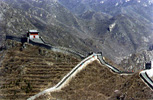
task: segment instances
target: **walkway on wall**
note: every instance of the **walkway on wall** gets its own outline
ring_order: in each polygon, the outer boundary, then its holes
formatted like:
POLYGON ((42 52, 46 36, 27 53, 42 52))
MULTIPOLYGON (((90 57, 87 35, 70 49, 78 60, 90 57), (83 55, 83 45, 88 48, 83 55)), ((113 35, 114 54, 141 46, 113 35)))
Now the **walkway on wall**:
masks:
POLYGON ((150 78, 151 76, 147 74, 152 74, 153 76, 153 69, 149 69, 151 70, 145 70, 140 72, 139 74, 144 83, 149 86, 152 91, 153 89, 153 80, 150 78))
MULTIPOLYGON (((104 61, 102 56, 101 54, 97 54, 93 53, 93 54, 89 56, 83 60, 75 67, 60 81, 57 85, 51 88, 47 89, 42 92, 39 93, 34 96, 33 96, 26 100, 33 100, 38 97, 46 93, 51 93, 49 92, 57 91, 64 87, 72 78, 73 77, 80 71, 88 65, 86 64, 88 64, 94 61, 94 60, 98 60, 100 63, 106 65, 110 70, 111 68, 112 72, 122 75, 131 75, 134 73, 130 72, 123 72, 112 66, 108 64, 104 61)), ((149 86, 152 86, 153 82, 150 82, 149 80, 145 81, 150 83, 148 84, 152 84, 149 86)), ((147 77, 143 78, 146 79, 147 79, 147 77)))
POLYGON ((34 44, 32 45, 37 45, 41 47, 43 47, 49 49, 50 49, 56 52, 68 53, 81 57, 79 58, 84 58, 86 57, 78 52, 71 50, 67 48, 62 47, 52 46, 48 43, 47 44, 41 36, 39 39, 33 39, 35 40, 29 39, 29 43, 34 44))
MULTIPOLYGON (((153 90, 153 80, 149 77, 153 77, 153 69, 149 69, 151 70, 145 70, 140 72, 139 74, 141 78, 144 82, 146 84, 150 87, 151 90, 153 90)), ((100 62, 108 67, 114 72, 121 75, 131 75, 134 73, 132 72, 123 72, 119 70, 111 65, 110 65, 103 60, 102 56, 98 56, 98 58, 100 62)))
MULTIPOLYGON (((46 93, 51 93, 49 92, 57 91, 64 87, 65 87, 65 86, 72 78, 73 77, 84 68, 90 63, 94 61, 95 60, 97 60, 101 62, 101 64, 104 64, 105 65, 114 72, 121 75, 130 75, 133 73, 131 72, 123 72, 112 66, 108 64, 104 61, 102 56, 101 54, 97 54, 93 53, 93 54, 83 60, 75 67, 61 80, 58 84, 51 88, 45 90, 33 96, 26 100, 34 100, 38 97, 46 93)), ((146 72, 147 71, 142 71, 140 74, 140 76, 149 87, 153 90, 153 82, 149 77, 146 72)))
POLYGON ((101 63, 102 64, 103 64, 109 68, 114 72, 121 75, 132 75, 133 73, 134 72, 129 72, 121 71, 115 67, 111 65, 106 62, 104 61, 106 60, 104 60, 102 55, 98 55, 98 59, 101 63))
MULTIPOLYGON (((83 60, 68 73, 57 85, 44 91, 39 93, 34 96, 33 96, 26 100, 33 100, 41 95, 43 95, 43 94, 59 90, 65 86, 65 84, 67 84, 73 76, 74 76, 80 71, 84 68, 85 68, 87 64, 91 63, 92 61, 96 60, 100 61, 100 63, 105 65, 106 66, 110 69, 112 70, 112 72, 122 75, 131 75, 134 73, 130 72, 123 72, 113 66, 108 64, 108 63, 103 60, 102 54, 96 54, 94 53, 88 57, 87 58, 79 53, 72 50, 70 50, 66 48, 58 47, 54 47, 49 44, 45 43, 43 39, 41 38, 40 37, 41 41, 42 42, 37 41, 33 41, 31 40, 28 42, 34 45, 38 45, 38 46, 53 50, 53 51, 65 53, 69 53, 86 59, 83 60)), ((153 73, 153 71, 149 72, 149 70, 144 70, 139 73, 141 78, 145 84, 151 88, 152 91, 153 89, 153 82, 150 77, 150 73, 153 73)), ((9 39, 18 41, 23 43, 26 42, 26 38, 23 37, 23 38, 11 36, 6 36, 6 39, 9 39)))
MULTIPOLYGON (((52 87, 41 92, 33 96, 26 100, 33 100, 38 97, 46 93, 53 92, 53 91, 57 91, 64 87, 71 79, 73 77, 80 71, 88 65, 86 64, 88 64, 94 61, 94 60, 98 60, 101 64, 103 64, 108 67, 108 68, 112 70, 112 72, 122 75, 131 75, 134 73, 130 72, 123 72, 113 66, 108 64, 108 63, 103 60, 103 58, 102 54, 98 54, 94 53, 93 54, 89 56, 83 60, 68 73, 58 84, 53 87, 52 87)), ((54 51, 65 53, 67 52, 68 53, 76 55, 82 58, 84 58, 84 56, 79 53, 72 50, 70 50, 66 48, 58 47, 54 47, 49 44, 45 43, 43 39, 41 38, 40 38, 41 40, 40 41, 42 42, 36 41, 31 40, 28 42, 34 45, 38 45, 38 46, 53 50, 54 51)), ((144 70, 139 73, 141 78, 144 82, 146 84, 151 88, 152 91, 153 89, 153 82, 150 77, 150 74, 148 73, 153 73, 153 71, 149 72, 149 70, 144 70)), ((11 36, 7 36, 6 40, 7 39, 15 40, 20 42, 24 42, 27 40, 24 38, 20 38, 11 36)))
POLYGON ((84 68, 90 63, 97 59, 97 55, 101 55, 99 54, 95 54, 95 53, 91 55, 83 60, 70 71, 58 84, 53 87, 50 88, 43 91, 39 93, 34 96, 33 96, 26 100, 34 100, 38 97, 46 93, 53 92, 53 91, 57 91, 64 87, 72 78, 73 77, 84 68))
POLYGON ((23 45, 26 41, 27 42, 31 43, 29 44, 35 45, 48 49, 50 49, 56 52, 66 53, 74 55, 79 57, 83 59, 84 58, 86 57, 78 52, 71 50, 67 48, 62 47, 52 46, 48 43, 45 42, 41 36, 39 40, 37 39, 38 40, 34 39, 36 40, 28 39, 28 41, 27 40, 27 38, 25 37, 19 37, 8 35, 6 37, 6 41, 7 39, 14 40, 20 42, 22 42, 23 45))

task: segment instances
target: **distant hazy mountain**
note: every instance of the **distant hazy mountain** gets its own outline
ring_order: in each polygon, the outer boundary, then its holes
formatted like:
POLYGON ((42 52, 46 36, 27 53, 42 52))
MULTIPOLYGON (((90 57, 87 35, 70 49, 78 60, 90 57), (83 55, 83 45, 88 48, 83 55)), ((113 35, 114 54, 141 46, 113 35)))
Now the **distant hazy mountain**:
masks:
POLYGON ((111 59, 114 55, 116 56, 120 55, 124 56, 130 53, 138 52, 144 49, 148 49, 148 45, 152 44, 153 22, 153 0, 59 0, 60 3, 76 15, 80 17, 81 18, 88 20, 89 23, 87 27, 88 27, 91 32, 92 33, 99 39, 103 41, 102 48, 103 52, 108 52, 103 54, 108 54, 109 57, 112 56, 111 59), (100 18, 102 19, 98 19, 100 15, 100 14, 104 16, 100 18), (110 52, 110 54, 107 53, 110 52), (98 15, 96 14, 99 13, 98 15))
POLYGON ((25 34, 25 31, 29 29, 34 29, 32 28, 38 29, 45 40, 53 45, 58 45, 66 47, 71 48, 80 52, 85 53, 92 51, 96 52, 97 51, 103 51, 104 55, 119 63, 120 60, 122 60, 122 57, 129 55, 129 54, 139 52, 139 51, 148 49, 153 43, 152 39, 153 37, 153 16, 152 18, 153 12, 153 0, 0 0, 1 4, 0 13, 1 17, 0 18, 2 21, 0 29, 2 30, 0 34, 11 34, 18 35, 25 34))
POLYGON ((59 0, 60 3, 70 10, 76 14, 81 14, 89 10, 99 12, 104 12, 112 15, 116 15, 121 13, 125 13, 131 10, 134 12, 141 14, 143 13, 141 12, 147 13, 145 14, 146 18, 147 16, 152 19, 150 15, 152 15, 152 10, 148 9, 149 8, 153 9, 152 8, 153 0, 59 0))

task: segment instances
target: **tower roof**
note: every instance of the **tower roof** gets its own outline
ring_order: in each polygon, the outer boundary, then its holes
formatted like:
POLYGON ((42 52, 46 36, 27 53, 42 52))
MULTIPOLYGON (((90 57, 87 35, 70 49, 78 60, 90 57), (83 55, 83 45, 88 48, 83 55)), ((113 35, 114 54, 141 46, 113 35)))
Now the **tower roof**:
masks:
POLYGON ((38 31, 36 30, 29 30, 30 33, 38 33, 38 31))

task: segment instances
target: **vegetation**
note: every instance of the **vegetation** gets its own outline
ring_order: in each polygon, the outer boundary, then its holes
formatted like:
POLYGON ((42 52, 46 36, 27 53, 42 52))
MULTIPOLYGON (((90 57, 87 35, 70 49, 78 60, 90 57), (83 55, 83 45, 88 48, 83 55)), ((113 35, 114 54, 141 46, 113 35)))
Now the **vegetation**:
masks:
POLYGON ((105 65, 101 65, 99 62, 95 61, 94 62, 90 64, 82 71, 75 77, 73 78, 67 86, 68 87, 63 88, 61 91, 49 93, 52 95, 47 95, 40 97, 41 98, 36 100, 40 100, 50 98, 50 100, 74 100, 145 100, 152 99, 153 97, 153 93, 151 89, 141 80, 138 73, 136 73, 133 75, 126 76, 122 76, 117 74, 112 73, 105 65))
POLYGON ((0 95, 1 93, 0 98, 3 98, 3 100, 13 99, 14 100, 24 100, 34 95, 47 88, 51 87, 55 85, 78 63, 81 59, 77 57, 73 57, 73 56, 60 53, 49 50, 35 46, 25 43, 25 48, 22 48, 22 44, 14 41, 10 41, 7 41, 7 47, 6 54, 2 62, 2 65, 0 69, 0 95), (14 47, 11 47, 13 43, 14 47))

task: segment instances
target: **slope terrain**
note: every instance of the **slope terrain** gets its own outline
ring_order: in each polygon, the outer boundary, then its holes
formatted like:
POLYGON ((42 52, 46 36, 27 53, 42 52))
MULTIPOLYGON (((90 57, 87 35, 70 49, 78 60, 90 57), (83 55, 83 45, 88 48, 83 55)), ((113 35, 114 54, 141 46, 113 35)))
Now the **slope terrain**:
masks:
POLYGON ((0 99, 3 100, 24 100, 31 96, 32 96, 47 88, 51 87, 57 84, 74 66, 79 63, 81 59, 77 57, 74 57, 71 55, 64 54, 56 52, 35 46, 33 46, 29 44, 25 44, 24 49, 21 44, 14 41, 8 41, 7 43, 7 47, 8 49, 4 51, 5 55, 3 59, 2 58, 2 63, 0 69, 0 99))
POLYGON ((115 100, 132 100, 130 99, 137 100, 144 100, 153 99, 153 91, 151 91, 151 89, 146 86, 140 78, 138 73, 136 73, 133 75, 125 76, 121 76, 117 74, 112 73, 106 66, 100 64, 100 63, 96 61, 91 64, 90 64, 74 78, 72 80, 67 86, 60 91, 55 92, 48 94, 47 94, 44 96, 38 97, 40 98, 36 100, 39 100, 46 99, 50 98, 50 100, 74 100, 115 100))
POLYGON ((153 11, 152 0, 91 0, 1 0, 0 3, 1 4, 0 11, 0 19, 2 23, 0 25, 1 32, 0 33, 1 41, 4 40, 6 34, 18 36, 25 34, 26 31, 30 29, 38 29, 42 37, 48 42, 53 45, 63 46, 69 48, 73 49, 85 54, 90 51, 94 51, 95 52, 99 51, 103 51, 104 55, 105 56, 119 64, 123 57, 133 53, 140 52, 142 50, 148 50, 149 46, 153 44, 152 38, 153 38, 152 32, 152 28, 153 22, 152 15, 153 11))
POLYGON ((100 0, 59 0, 60 3, 76 15, 83 19, 87 20, 88 24, 84 24, 84 30, 86 29, 90 30, 91 34, 95 36, 93 37, 99 42, 95 44, 98 46, 98 49, 102 50, 106 56, 110 58, 114 61, 118 63, 122 60, 122 57, 126 56, 132 53, 140 52, 142 50, 147 50, 150 44, 152 44, 152 38, 151 40, 152 35, 153 17, 152 19, 153 9, 153 1, 151 0, 100 0))
POLYGON ((42 2, 38 2, 30 0, 4 0, 0 0, 0 14, 1 22, 0 27, 1 31, 0 34, 1 40, 0 45, 2 45, 6 35, 21 36, 25 35, 28 30, 33 29, 37 29, 40 31, 40 35, 44 38, 44 40, 52 45, 67 47, 72 49, 76 49, 80 52, 85 52, 88 50, 90 50, 89 43, 79 37, 84 37, 81 35, 77 35, 79 34, 77 30, 75 28, 77 25, 77 19, 67 10, 63 8, 63 7, 53 0, 43 0, 42 2), (79 46, 80 48, 77 49, 79 46))
MULTIPOLYGON (((145 17, 152 20, 151 16, 149 16, 153 14, 148 12, 152 12, 147 9, 147 7, 151 7, 151 6, 153 2, 153 0, 112 0, 114 1, 110 0, 57 0, 68 9, 74 13, 77 14, 82 14, 87 11, 89 10, 92 11, 100 12, 104 12, 111 15, 116 15, 120 13, 125 13, 130 11, 131 9, 131 8, 137 9, 137 10, 136 13, 142 14, 141 13, 141 12, 145 13, 145 17), (143 8, 146 7, 147 12, 144 11, 143 8), (136 8, 139 6, 141 6, 141 9, 138 9, 136 8), (129 10, 125 11, 124 10, 126 9, 129 8, 129 10), (140 11, 138 12, 137 12, 138 10, 140 11)), ((133 12, 135 12, 135 11, 134 9, 133 12)))
POLYGON ((145 64, 147 63, 151 63, 149 62, 153 60, 153 51, 151 50, 144 50, 146 51, 142 51, 138 53, 132 54, 124 58, 119 65, 121 66, 126 70, 141 71, 139 70, 145 69, 145 64))
MULTIPOLYGON (((26 43, 22 47, 22 44, 14 41, 8 40, 6 44, 7 50, 4 50, 5 53, 1 54, 0 56, 5 56, 1 58, 2 63, 0 70, 1 74, 0 81, 1 79, 0 86, 1 84, 0 92, 0 96, 1 100, 13 99, 18 100, 24 100, 40 92, 57 84, 73 67, 81 61, 81 59, 77 57, 73 57, 72 55, 68 55, 56 52, 28 44, 26 43)), ((65 100, 82 100, 86 99, 91 100, 112 100, 121 99, 125 100, 134 99, 142 100, 153 99, 153 93, 149 87, 145 84, 143 82, 140 78, 138 72, 132 75, 126 76, 121 76, 117 74, 113 73, 105 65, 101 65, 98 61, 94 61, 94 62, 90 64, 84 69, 75 76, 66 86, 66 87, 59 91, 43 95, 35 100, 45 100, 49 98, 52 100, 56 100, 60 99, 65 100)), ((110 59, 105 58, 105 61, 120 69, 122 69, 109 60, 110 59)))

